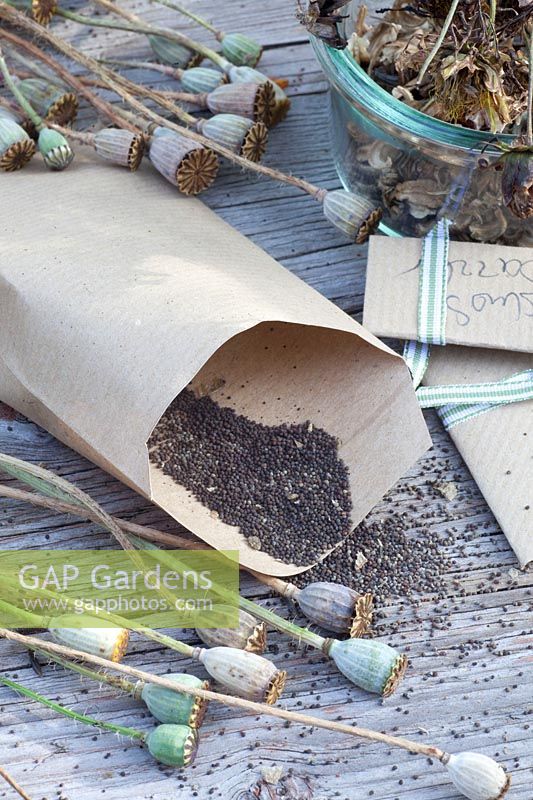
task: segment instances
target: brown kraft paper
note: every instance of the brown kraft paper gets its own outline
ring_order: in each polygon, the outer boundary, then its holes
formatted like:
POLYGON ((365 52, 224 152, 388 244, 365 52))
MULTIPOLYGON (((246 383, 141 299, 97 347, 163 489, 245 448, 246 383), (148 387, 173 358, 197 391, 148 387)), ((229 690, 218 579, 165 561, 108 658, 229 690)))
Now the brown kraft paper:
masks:
POLYGON ((34 162, 21 173, 2 177, 0 293, 0 398, 151 500, 208 543, 219 549, 239 549, 242 564, 267 574, 289 575, 306 569, 285 564, 249 547, 237 528, 223 524, 182 487, 171 481, 149 462, 146 443, 155 425, 176 395, 192 381, 194 388, 254 419, 269 424, 310 420, 340 439, 340 455, 350 469, 354 527, 431 444, 404 361, 345 314, 273 260, 196 199, 185 198, 146 166, 135 175, 78 157, 67 173, 51 174, 34 162))
MULTIPOLYGON (((449 247, 447 296, 446 341, 451 344, 460 344, 477 347, 533 352, 533 249, 529 248, 451 241, 449 247)), ((422 250, 422 240, 410 238, 400 239, 374 235, 370 241, 366 283, 363 325, 375 335, 413 340, 417 340, 419 263, 422 250)))
MULTIPOLYGON (((533 401, 524 401, 496 407, 476 417, 451 427, 450 434, 513 549, 523 568, 533 561, 533 401)), ((533 355, 455 346, 432 347, 428 370, 424 379, 425 385, 497 381, 533 367, 533 355)))

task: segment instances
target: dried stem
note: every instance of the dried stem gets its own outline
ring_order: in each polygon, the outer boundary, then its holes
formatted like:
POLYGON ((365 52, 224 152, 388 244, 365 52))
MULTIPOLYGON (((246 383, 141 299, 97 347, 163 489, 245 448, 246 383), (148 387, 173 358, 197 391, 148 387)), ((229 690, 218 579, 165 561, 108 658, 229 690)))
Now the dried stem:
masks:
POLYGON ((497 0, 490 0, 490 20, 493 30, 495 29, 496 20, 497 8, 497 0))
POLYGON ((0 36, 20 48, 33 55, 49 66, 64 82, 69 84, 76 92, 85 97, 88 101, 100 114, 119 126, 139 134, 139 129, 130 123, 125 123, 123 119, 117 115, 112 105, 95 94, 79 79, 72 75, 69 70, 49 54, 44 52, 35 44, 19 37, 14 33, 4 29, 0 29, 0 36))
POLYGON ((453 0, 441 31, 435 44, 424 63, 417 79, 417 84, 421 83, 428 69, 442 45, 450 27, 456 12, 459 4, 459 0, 453 0))
POLYGON ((219 39, 222 33, 214 26, 206 20, 192 12, 183 6, 171 0, 154 0, 158 3, 178 12, 179 13, 187 17, 214 34, 219 39))
MULTIPOLYGON (((111 517, 125 533, 133 535, 148 541, 168 546, 173 549, 183 549, 188 550, 211 549, 209 545, 174 534, 163 532, 156 529, 116 517, 111 517)), ((89 510, 60 500, 35 493, 0 484, 0 496, 19 501, 26 502, 61 513, 71 514, 95 522, 99 522, 98 518, 89 510)), ((283 596, 293 596, 297 588, 284 580, 241 567, 247 571, 263 584, 268 586, 283 596)))
POLYGON ((54 654, 46 652, 42 650, 34 650, 36 654, 43 655, 44 657, 67 670, 75 672, 80 675, 101 684, 105 684, 129 694, 133 694, 136 690, 138 685, 124 678, 111 675, 106 672, 96 671, 89 668, 77 662, 62 658, 54 654))
POLYGON ((139 69, 146 69, 150 71, 155 71, 170 77, 178 79, 183 75, 183 69, 172 67, 173 66, 151 62, 147 62, 132 60, 124 60, 109 58, 102 58, 98 61, 105 65, 111 65, 119 67, 139 69))
POLYGON ((119 6, 110 0, 93 0, 98 5, 130 22, 132 25, 136 26, 137 32, 142 32, 147 34, 160 36, 176 42, 199 54, 213 62, 225 72, 230 70, 234 65, 218 53, 210 48, 196 41, 184 34, 173 31, 167 28, 161 28, 147 24, 143 19, 136 15, 119 6), (146 29, 142 31, 137 29, 142 28, 146 29))
POLYGON ((446 753, 436 747, 415 742, 399 737, 395 737, 372 730, 322 719, 314 716, 289 711, 276 707, 200 688, 183 685, 176 681, 154 675, 120 663, 111 662, 105 659, 29 636, 25 636, 5 629, 0 629, 0 637, 16 642, 31 650, 39 650, 52 653, 67 658, 85 661, 112 671, 119 672, 147 683, 151 683, 176 692, 200 697, 206 700, 218 702, 228 706, 245 710, 257 714, 264 714, 291 722, 324 729, 355 737, 363 738, 401 748, 412 753, 421 754, 440 760, 446 759, 446 753))
POLYGON ((94 148, 94 134, 87 132, 78 131, 55 123, 49 123, 49 127, 59 132, 73 140, 94 148))
POLYGON ((16 692, 45 706, 62 715, 86 725, 112 731, 119 734, 144 741, 147 735, 141 731, 92 718, 69 709, 54 701, 52 701, 37 693, 19 684, 0 675, 0 682, 12 689, 16 692))
MULTIPOLYGON (((77 50, 48 29, 44 28, 5 2, 0 2, 0 18, 6 19, 22 27, 29 32, 43 38, 67 56, 101 77, 110 89, 118 94, 144 118, 148 118, 160 125, 175 131, 216 152, 231 162, 252 172, 292 186, 305 192, 321 203, 327 191, 304 180, 249 160, 220 145, 196 132, 173 123, 138 101, 132 93, 141 89, 146 97, 150 98, 172 113, 176 113, 177 106, 162 95, 145 87, 141 87, 110 70, 106 70, 99 62, 77 50)), ((108 0, 97 0, 101 4, 108 0)))
POLYGON ((32 800, 29 796, 22 788, 9 774, 4 768, 0 766, 0 777, 4 779, 20 796, 24 800, 32 800))
MULTIPOLYGON (((21 53, 12 46, 6 53, 9 58, 10 59, 22 65, 29 70, 30 76, 37 77, 58 85, 57 78, 54 74, 45 69, 39 64, 21 53)), ((16 74, 20 74, 18 69, 16 74)))

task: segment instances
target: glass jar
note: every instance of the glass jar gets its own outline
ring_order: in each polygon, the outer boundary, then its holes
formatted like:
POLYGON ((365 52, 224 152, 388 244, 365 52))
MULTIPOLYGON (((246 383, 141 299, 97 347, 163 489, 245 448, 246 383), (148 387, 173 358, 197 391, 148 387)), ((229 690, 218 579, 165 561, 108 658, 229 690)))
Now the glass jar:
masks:
MULTIPOLYGON (((519 245, 533 245, 533 221, 517 219, 504 205, 501 185, 501 173, 492 166, 502 154, 495 145, 493 133, 473 130, 438 120, 406 105, 377 84, 356 62, 348 50, 336 50, 311 36, 314 50, 331 86, 331 126, 333 150, 337 171, 345 188, 368 197, 385 211, 381 230, 390 235, 421 236, 429 230, 439 215, 445 214, 453 219, 452 237, 456 239, 519 245)), ((497 140, 512 144, 513 136, 499 134, 497 140)), ((351 2, 352 14, 358 4, 351 2)))

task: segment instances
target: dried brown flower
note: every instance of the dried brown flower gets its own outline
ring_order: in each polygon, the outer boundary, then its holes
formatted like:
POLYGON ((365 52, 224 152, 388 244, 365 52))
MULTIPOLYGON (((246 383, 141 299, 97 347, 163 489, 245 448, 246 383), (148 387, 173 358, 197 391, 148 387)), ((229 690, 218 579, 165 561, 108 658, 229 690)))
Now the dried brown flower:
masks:
POLYGON ((299 1, 297 16, 301 22, 311 34, 324 41, 329 45, 342 50, 347 44, 346 40, 339 32, 337 27, 344 17, 337 12, 346 4, 347 0, 306 0, 304 8, 299 1))

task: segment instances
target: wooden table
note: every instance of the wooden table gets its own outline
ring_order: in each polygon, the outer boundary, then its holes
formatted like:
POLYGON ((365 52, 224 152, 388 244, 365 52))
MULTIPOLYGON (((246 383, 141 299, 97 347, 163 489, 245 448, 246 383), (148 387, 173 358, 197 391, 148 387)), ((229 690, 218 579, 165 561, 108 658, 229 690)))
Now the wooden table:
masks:
MULTIPOLYGON (((533 779, 531 730, 532 694, 531 576, 518 572, 515 557, 456 450, 432 411, 426 414, 435 446, 391 493, 391 499, 413 516, 436 512, 435 527, 454 532, 457 565, 449 576, 449 596, 438 604, 422 598, 419 623, 393 599, 384 609, 387 623, 398 625, 398 631, 386 640, 408 651, 412 663, 400 693, 383 702, 354 688, 318 654, 305 653, 272 632, 268 654, 290 672, 290 683, 281 705, 414 738, 453 751, 477 749, 497 758, 513 773, 512 800, 531 800, 533 779), (431 486, 439 473, 456 484, 459 493, 451 503, 441 498, 431 486), (447 620, 441 628, 430 629, 435 613, 447 620), (457 580, 467 596, 461 598, 452 581, 457 580), (419 488, 424 501, 412 501, 419 488)), ((321 731, 305 729, 211 705, 195 766, 182 772, 160 767, 134 743, 77 725, 0 687, 0 761, 35 800, 98 800, 183 800, 191 798, 318 800, 337 798, 353 800, 451 800, 458 797, 442 770, 406 753, 321 731), (277 783, 267 784, 273 768, 278 769, 277 783)), ((206 203, 265 250, 344 309, 359 318, 364 290, 365 248, 349 244, 324 221, 318 204, 286 187, 245 175, 225 165, 215 186, 202 196, 206 203)), ((270 75, 289 78, 292 109, 286 121, 272 132, 267 162, 330 189, 339 186, 330 151, 329 109, 325 83, 304 32, 293 19, 293 1, 198 0, 192 5, 229 31, 250 32, 266 46, 261 68, 270 75)), ((171 531, 178 527, 162 513, 24 418, 3 407, 0 416, 0 447, 3 452, 47 465, 91 494, 107 511, 171 531)), ((152 722, 133 700, 50 668, 37 679, 21 649, 6 642, 1 644, 3 674, 17 675, 21 682, 77 710, 148 730, 152 722)), ((109 536, 95 526, 2 499, 0 503, 0 530, 5 548, 113 547, 109 536)), ((144 40, 124 32, 91 31, 58 21, 64 33, 89 53, 148 58, 144 40)), ((126 663, 162 674, 191 666, 173 653, 134 637, 126 663)), ((172 24, 178 21, 172 11, 143 1, 127 4, 153 21, 172 24)), ((242 586, 245 596, 263 600, 269 596, 262 586, 245 576, 242 586)), ((298 620, 297 613, 277 598, 271 605, 298 620)), ((375 511, 376 516, 389 513, 391 504, 385 500, 375 511)), ((0 797, 14 798, 12 790, 0 784, 0 797)), ((194 28, 197 38, 210 39, 194 28)))

